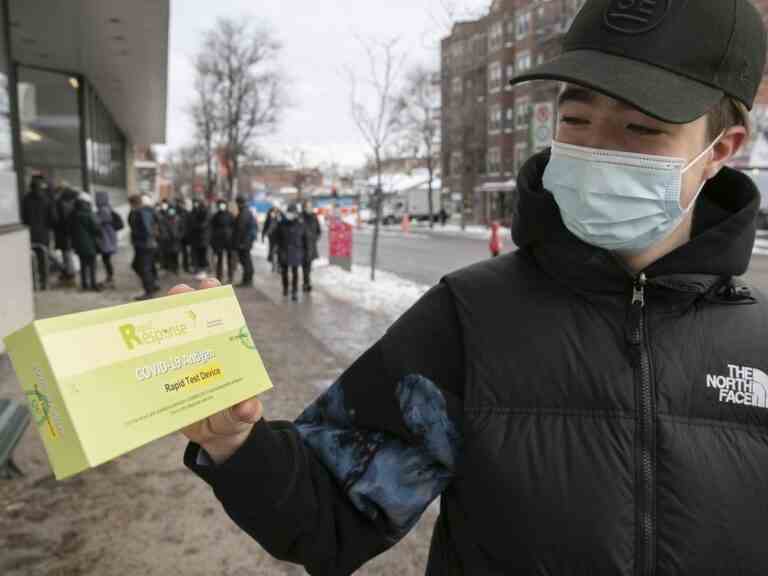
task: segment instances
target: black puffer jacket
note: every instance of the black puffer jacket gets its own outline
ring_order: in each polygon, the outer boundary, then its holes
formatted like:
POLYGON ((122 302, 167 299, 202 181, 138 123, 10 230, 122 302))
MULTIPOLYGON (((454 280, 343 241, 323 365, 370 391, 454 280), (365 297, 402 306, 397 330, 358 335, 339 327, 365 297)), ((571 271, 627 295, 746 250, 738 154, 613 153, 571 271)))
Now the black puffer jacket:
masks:
POLYGON ((211 484, 230 517, 276 557, 303 564, 311 574, 347 574, 403 537, 435 495, 442 494, 427 570, 429 575, 677 575, 768 574, 764 542, 768 519, 768 318, 764 296, 736 286, 731 278, 746 272, 754 240, 759 194, 748 178, 727 168, 706 186, 695 210, 693 239, 634 278, 610 253, 582 243, 565 229, 552 196, 540 186, 548 154, 532 157, 521 173, 514 231, 520 251, 452 274, 423 298, 294 423, 258 423, 245 445, 222 466, 215 467, 195 443, 188 447, 185 463, 211 484))

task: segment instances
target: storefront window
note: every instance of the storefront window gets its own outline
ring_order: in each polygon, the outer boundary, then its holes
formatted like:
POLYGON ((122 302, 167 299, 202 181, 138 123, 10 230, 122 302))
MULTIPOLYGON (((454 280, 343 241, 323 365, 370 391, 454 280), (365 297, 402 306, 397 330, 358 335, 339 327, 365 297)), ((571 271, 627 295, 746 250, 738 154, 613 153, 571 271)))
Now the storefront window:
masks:
POLYGON ((126 149, 125 138, 99 97, 94 90, 89 89, 87 95, 87 112, 88 116, 86 148, 88 156, 89 175, 91 187, 95 189, 108 189, 112 191, 124 191, 126 187, 126 170, 125 163, 126 149))
POLYGON ((6 28, 2 12, 0 10, 0 226, 19 223, 20 217, 17 183, 13 162, 12 137, 8 84, 8 56, 5 49, 6 45, 5 32, 6 28))
POLYGON ((20 132, 23 154, 25 182, 30 180, 32 174, 40 173, 47 177, 54 186, 66 184, 83 189, 80 137, 79 92, 81 88, 78 78, 42 70, 20 67, 18 77, 20 132))

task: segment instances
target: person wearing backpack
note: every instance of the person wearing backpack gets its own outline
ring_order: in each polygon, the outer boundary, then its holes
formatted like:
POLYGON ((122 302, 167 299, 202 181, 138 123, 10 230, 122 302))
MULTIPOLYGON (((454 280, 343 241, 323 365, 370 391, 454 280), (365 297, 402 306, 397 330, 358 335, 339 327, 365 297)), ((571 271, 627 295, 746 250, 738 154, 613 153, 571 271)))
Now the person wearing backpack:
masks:
POLYGON ((117 235, 117 231, 121 230, 124 226, 123 220, 118 213, 114 211, 110 203, 107 191, 96 191, 95 196, 97 210, 96 215, 101 227, 101 236, 99 244, 99 251, 106 273, 106 279, 104 285, 107 288, 114 288, 114 270, 112 262, 112 257, 117 251, 118 246, 117 235))

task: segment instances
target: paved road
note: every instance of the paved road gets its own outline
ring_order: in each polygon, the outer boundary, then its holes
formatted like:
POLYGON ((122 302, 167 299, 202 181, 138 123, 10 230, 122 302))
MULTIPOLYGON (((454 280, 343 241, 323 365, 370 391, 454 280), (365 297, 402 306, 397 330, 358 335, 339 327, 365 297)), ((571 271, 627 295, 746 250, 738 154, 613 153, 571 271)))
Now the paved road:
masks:
MULTIPOLYGON (((427 229, 418 229, 406 235, 396 228, 382 229, 379 245, 378 269, 394 273, 409 280, 422 284, 431 285, 436 284, 445 274, 489 257, 488 239, 468 237, 432 232, 427 229)), ((354 232, 354 263, 361 266, 369 266, 373 233, 371 228, 354 232)), ((326 258, 328 249, 327 241, 322 241, 321 246, 321 254, 326 258)), ((509 241, 505 249, 510 250, 514 248, 509 241)))
MULTIPOLYGON (((488 257, 488 239, 476 238, 432 232, 426 229, 418 229, 407 235, 396 228, 391 228, 382 232, 379 245, 379 268, 418 283, 430 285, 437 283, 441 277, 450 272, 482 260, 488 257)), ((761 232, 746 280, 768 294, 768 233, 761 232)), ((354 260, 357 265, 369 266, 373 230, 365 229, 360 231, 355 231, 354 242, 354 260)), ((321 246, 321 253, 327 257, 327 241, 322 241, 321 246)), ((509 240, 504 250, 511 250, 515 248, 509 240)))

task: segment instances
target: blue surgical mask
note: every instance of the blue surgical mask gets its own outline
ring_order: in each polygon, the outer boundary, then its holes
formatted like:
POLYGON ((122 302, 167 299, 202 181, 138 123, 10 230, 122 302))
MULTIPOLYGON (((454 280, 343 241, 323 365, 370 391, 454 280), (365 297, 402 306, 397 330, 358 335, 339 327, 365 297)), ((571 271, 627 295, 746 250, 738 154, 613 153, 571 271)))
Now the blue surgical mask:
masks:
POLYGON ((589 148, 553 142, 550 161, 543 175, 543 187, 552 193, 558 206, 565 226, 582 241, 608 250, 632 254, 644 251, 669 235, 681 222, 687 213, 694 206, 704 182, 686 210, 681 207, 681 194, 684 174, 710 151, 719 140, 720 136, 688 165, 685 158, 668 157, 589 148))

